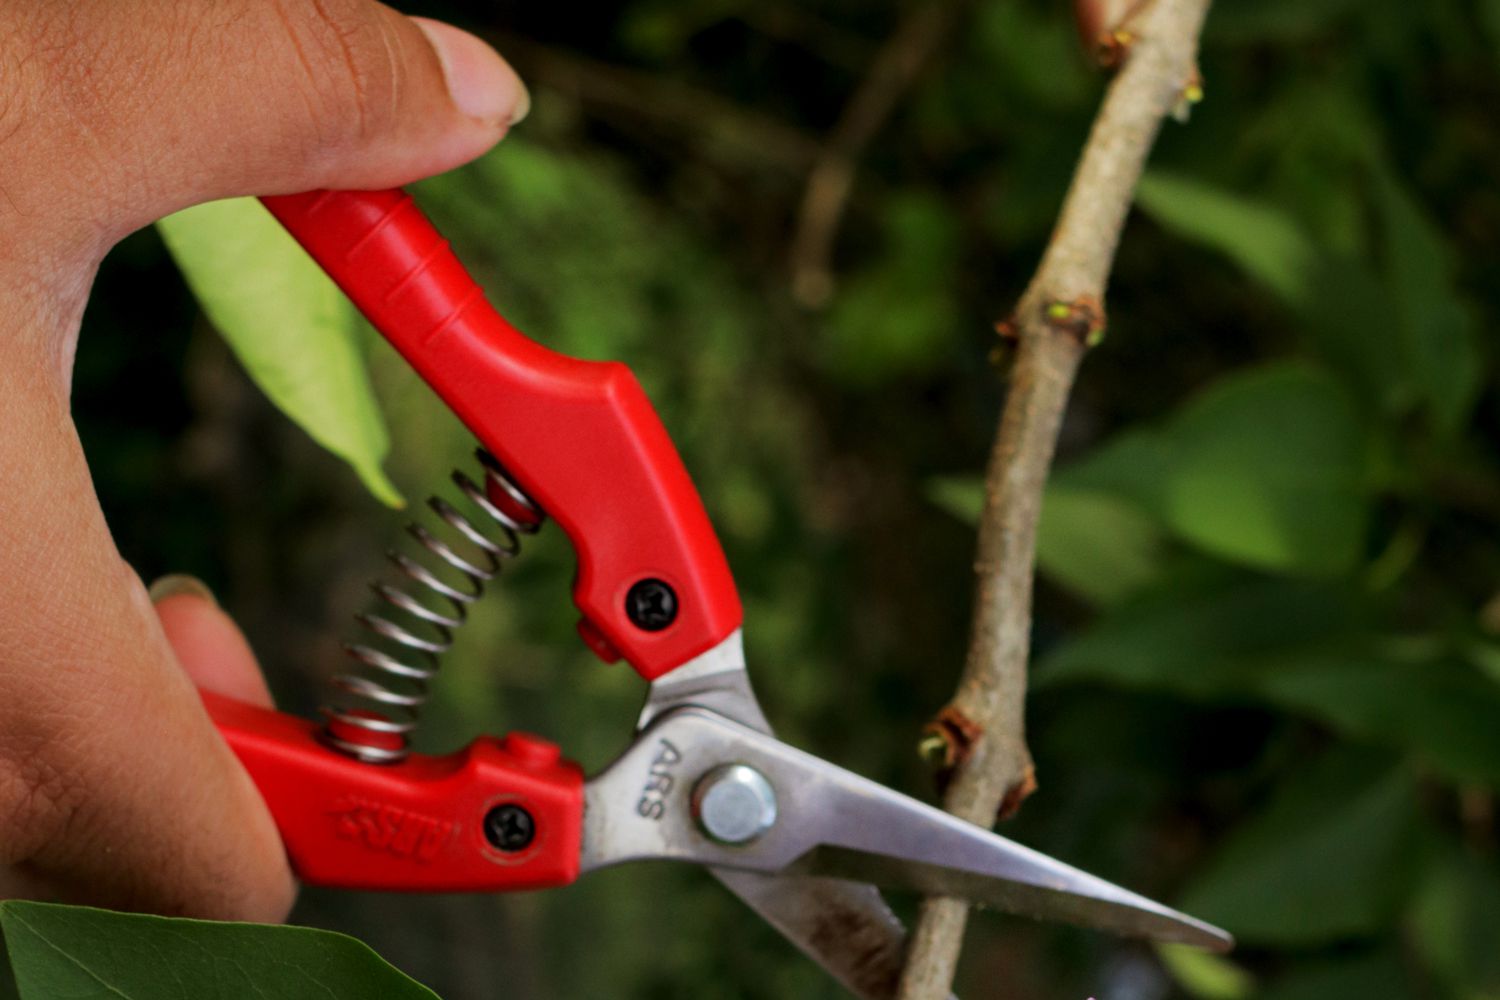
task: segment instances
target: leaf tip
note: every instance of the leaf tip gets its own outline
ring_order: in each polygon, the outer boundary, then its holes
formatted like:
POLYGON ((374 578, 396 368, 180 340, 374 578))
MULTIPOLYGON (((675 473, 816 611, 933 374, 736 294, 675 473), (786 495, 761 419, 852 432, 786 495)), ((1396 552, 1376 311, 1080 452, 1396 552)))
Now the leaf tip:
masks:
POLYGON ((387 507, 394 510, 404 510, 408 506, 405 497, 377 464, 369 463, 359 463, 354 466, 358 476, 369 492, 380 502, 387 507))

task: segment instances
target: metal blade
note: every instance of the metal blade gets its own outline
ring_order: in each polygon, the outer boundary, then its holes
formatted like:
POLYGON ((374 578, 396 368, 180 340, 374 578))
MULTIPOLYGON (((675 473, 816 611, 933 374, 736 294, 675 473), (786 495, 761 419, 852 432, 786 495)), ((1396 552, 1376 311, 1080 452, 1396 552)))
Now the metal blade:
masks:
POLYGON ((831 878, 761 874, 716 867, 710 871, 720 882, 845 987, 863 1000, 890 1000, 895 997, 905 959, 906 931, 873 886, 831 878))
MULTIPOLYGON (((857 996, 870 1000, 888 1000, 895 996, 906 952, 906 931, 874 887, 836 879, 792 876, 774 877, 725 868, 709 868, 715 878, 806 955, 857 996)), ((638 731, 647 728, 656 718, 675 709, 692 706, 710 709, 768 737, 772 731, 752 690, 745 665, 741 634, 738 630, 717 647, 652 684, 638 723, 638 731)))
POLYGON ((742 631, 737 629, 718 645, 653 682, 637 723, 637 732, 643 731, 659 716, 675 708, 690 706, 706 708, 759 732, 770 735, 772 730, 750 685, 743 648, 742 631))
POLYGON ((681 708, 662 712, 619 761, 587 783, 583 861, 585 870, 634 859, 674 859, 771 874, 836 876, 953 896, 1041 919, 1055 919, 1132 936, 1187 943, 1226 951, 1232 940, 1224 932, 844 770, 706 709, 681 708), (728 761, 749 766, 765 778, 774 793, 773 817, 764 832, 745 843, 725 844, 707 837, 694 816, 693 789, 728 761))
POLYGON ((952 837, 928 830, 933 849, 954 851, 939 860, 923 860, 886 853, 901 848, 885 844, 875 851, 827 846, 817 848, 785 870, 866 881, 887 887, 911 889, 929 895, 950 896, 1039 920, 1058 921, 1132 937, 1188 944, 1223 953, 1231 949, 1234 941, 1226 932, 993 834, 987 844, 975 838, 952 837))

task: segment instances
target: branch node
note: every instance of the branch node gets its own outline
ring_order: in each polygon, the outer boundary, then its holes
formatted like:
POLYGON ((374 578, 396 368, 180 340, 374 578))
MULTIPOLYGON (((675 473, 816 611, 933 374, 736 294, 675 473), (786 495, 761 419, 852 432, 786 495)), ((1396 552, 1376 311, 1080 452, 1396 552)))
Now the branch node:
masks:
POLYGON ((1118 69, 1124 63, 1137 39, 1135 33, 1125 27, 1103 32, 1097 38, 1095 54, 1096 61, 1101 68, 1108 70, 1118 69))
POLYGON ((1084 295, 1070 302, 1055 300, 1048 302, 1043 311, 1046 325, 1055 332, 1069 334, 1087 347, 1097 346, 1104 338, 1106 323, 1104 307, 1098 297, 1093 295, 1084 295))
POLYGON ((945 790, 955 771, 966 763, 975 745, 983 736, 983 728, 960 709, 951 704, 944 707, 924 729, 918 748, 920 755, 934 771, 934 780, 940 792, 945 790))
POLYGON ((1017 813, 1025 800, 1038 789, 1034 765, 1028 762, 1020 778, 1008 788, 997 811, 996 823, 1010 819, 1017 813))
POLYGON ((994 322, 993 329, 999 341, 991 347, 987 355, 987 361, 994 368, 1003 372, 1014 357, 1015 349, 1020 340, 1020 331, 1018 323, 1014 315, 994 322))
POLYGON ((1179 123, 1185 123, 1189 120, 1193 107, 1202 102, 1205 96, 1204 86, 1202 76, 1195 64, 1187 81, 1182 88, 1172 110, 1172 117, 1179 123))

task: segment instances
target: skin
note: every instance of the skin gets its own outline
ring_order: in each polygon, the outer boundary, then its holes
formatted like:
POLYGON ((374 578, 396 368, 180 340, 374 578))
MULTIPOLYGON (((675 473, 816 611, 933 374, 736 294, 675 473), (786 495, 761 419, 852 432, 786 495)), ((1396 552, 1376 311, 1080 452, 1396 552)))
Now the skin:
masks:
POLYGON ((10 0, 0 5, 0 600, 0 894, 223 919, 281 920, 296 892, 277 834, 259 796, 208 720, 194 685, 269 703, 255 658, 236 626, 206 595, 179 584, 154 605, 140 579, 120 558, 101 511, 69 411, 71 369, 82 310, 101 257, 124 235, 184 206, 226 196, 394 186, 454 167, 490 149, 529 106, 524 89, 510 68, 480 41, 442 24, 415 21, 368 0, 10 0))

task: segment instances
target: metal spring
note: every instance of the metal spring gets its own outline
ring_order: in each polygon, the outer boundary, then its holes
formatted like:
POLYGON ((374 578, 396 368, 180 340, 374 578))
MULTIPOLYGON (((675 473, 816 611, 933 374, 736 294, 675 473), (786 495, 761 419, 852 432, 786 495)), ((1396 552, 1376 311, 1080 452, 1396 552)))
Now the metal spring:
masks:
POLYGON ((334 698, 320 710, 327 720, 319 736, 325 744, 362 761, 393 764, 405 758, 441 654, 451 648, 455 631, 465 623, 469 606, 481 596, 485 586, 520 549, 520 534, 535 534, 546 517, 539 507, 513 482, 493 458, 481 448, 476 454, 485 471, 485 484, 507 498, 513 514, 490 500, 488 492, 459 470, 451 478, 461 493, 499 527, 498 536, 490 537, 444 499, 433 496, 427 506, 463 541, 463 553, 419 524, 408 524, 406 531, 436 563, 455 571, 463 581, 453 586, 423 564, 394 550, 387 556, 403 579, 404 590, 379 580, 370 586, 384 607, 354 616, 361 626, 386 648, 365 642, 346 643, 345 652, 360 665, 355 671, 336 676, 331 682, 334 698))

